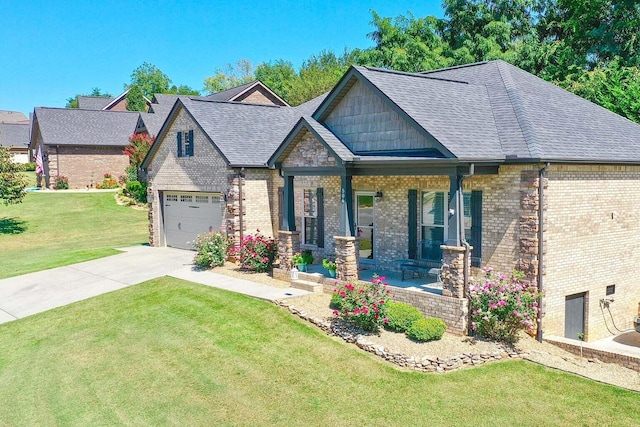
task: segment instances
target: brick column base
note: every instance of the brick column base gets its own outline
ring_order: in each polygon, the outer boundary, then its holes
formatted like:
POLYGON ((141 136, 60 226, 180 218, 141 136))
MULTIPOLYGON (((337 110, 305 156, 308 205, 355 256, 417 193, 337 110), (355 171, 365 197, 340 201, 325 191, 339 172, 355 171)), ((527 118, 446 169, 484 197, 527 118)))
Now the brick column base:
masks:
POLYGON ((357 243, 356 237, 338 236, 334 236, 336 260, 336 276, 338 280, 347 281, 358 281, 358 268, 356 247, 357 243))
MULTIPOLYGON (((464 268, 465 258, 465 248, 463 247, 442 245, 442 250, 443 264, 442 266, 441 277, 443 285, 443 296, 448 296, 458 298, 465 298, 464 268)), ((470 256, 467 260, 468 266, 470 267, 470 256)))
POLYGON ((300 252, 300 232, 296 231, 290 231, 278 230, 278 255, 280 263, 280 269, 289 270, 293 267, 292 260, 293 253, 300 252))

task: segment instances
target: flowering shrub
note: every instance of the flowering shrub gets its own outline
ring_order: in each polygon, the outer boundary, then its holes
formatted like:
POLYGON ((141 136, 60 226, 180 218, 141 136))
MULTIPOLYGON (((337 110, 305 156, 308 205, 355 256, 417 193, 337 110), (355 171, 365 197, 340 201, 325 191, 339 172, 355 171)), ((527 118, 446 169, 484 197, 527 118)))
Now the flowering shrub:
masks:
POLYGON ((340 309, 332 311, 334 315, 342 317, 343 319, 356 325, 366 331, 377 332, 382 325, 388 322, 387 315, 387 304, 391 297, 390 293, 384 280, 386 278, 374 275, 371 283, 364 285, 347 283, 335 289, 333 294, 336 294, 341 298, 340 309))
POLYGON ((194 263, 197 267, 205 269, 223 265, 229 253, 231 242, 227 234, 221 231, 214 231, 203 234, 200 234, 193 243, 193 247, 197 252, 194 258, 194 263))
POLYGON ((519 330, 531 330, 535 329, 539 294, 535 282, 529 283, 522 282, 522 274, 514 273, 509 276, 497 273, 493 273, 493 269, 485 269, 486 275, 485 280, 475 280, 470 286, 470 299, 472 315, 472 328, 481 336, 511 343, 517 341, 519 330))
POLYGON ((109 189, 118 188, 120 185, 116 179, 112 177, 110 173, 106 173, 103 175, 103 179, 102 183, 100 183, 96 184, 96 188, 99 189, 109 189))
POLYGON ((68 177, 61 175, 57 175, 54 177, 55 187, 56 189, 61 190, 68 189, 69 187, 68 181, 68 177))
POLYGON ((265 272, 271 269, 277 254, 277 244, 273 238, 267 238, 259 233, 258 229, 256 235, 248 235, 243 238, 240 246, 236 247, 231 250, 231 254, 238 258, 243 269, 259 272, 265 272))
POLYGON ((337 266, 334 260, 328 259, 323 259, 322 264, 324 268, 330 271, 336 271, 337 267, 337 266))

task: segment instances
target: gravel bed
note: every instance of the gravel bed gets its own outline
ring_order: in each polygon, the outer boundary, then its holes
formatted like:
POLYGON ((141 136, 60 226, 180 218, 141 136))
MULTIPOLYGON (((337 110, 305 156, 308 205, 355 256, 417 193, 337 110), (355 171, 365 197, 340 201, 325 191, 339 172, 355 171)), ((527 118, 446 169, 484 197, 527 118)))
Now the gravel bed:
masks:
MULTIPOLYGON (((415 361, 440 359, 445 360, 457 360, 460 356, 481 354, 495 356, 487 359, 495 360, 510 357, 520 357, 548 367, 572 373, 604 383, 610 384, 640 392, 640 373, 615 364, 604 363, 596 359, 581 358, 547 342, 540 343, 524 333, 514 347, 505 347, 497 342, 445 333, 441 340, 424 343, 418 343, 408 339, 402 334, 382 330, 379 335, 373 334, 362 334, 350 340, 342 336, 348 341, 354 342, 360 347, 379 354, 387 359, 397 363, 392 357, 386 357, 387 354, 404 354, 403 360, 415 361), (374 350, 384 348, 384 355, 374 350)), ((330 294, 314 294, 283 301, 282 304, 290 308, 294 307, 293 312, 314 323, 335 324, 335 317, 329 307, 330 294)), ((470 365, 455 364, 451 367, 459 368, 470 365)), ((425 369, 418 363, 419 369, 431 371, 433 369, 425 369)), ((415 364, 408 367, 416 369, 415 364)), ((398 363, 406 367, 407 363, 398 363)))

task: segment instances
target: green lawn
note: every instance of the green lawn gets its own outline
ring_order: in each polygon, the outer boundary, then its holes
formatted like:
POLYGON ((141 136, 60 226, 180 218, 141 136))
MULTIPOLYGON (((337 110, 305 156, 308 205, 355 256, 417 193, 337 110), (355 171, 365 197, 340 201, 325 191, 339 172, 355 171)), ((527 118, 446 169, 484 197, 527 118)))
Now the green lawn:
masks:
POLYGON ((298 320, 284 310, 266 302, 170 278, 162 278, 0 326, 0 425, 302 425, 390 425, 567 426, 637 425, 640 418, 639 394, 520 361, 508 361, 441 375, 402 371, 298 320))
POLYGON ((113 248, 144 243, 148 241, 148 225, 147 212, 117 205, 113 193, 68 193, 44 192, 42 193, 28 193, 21 204, 6 206, 0 204, 0 278, 7 277, 97 258, 117 253, 113 248))

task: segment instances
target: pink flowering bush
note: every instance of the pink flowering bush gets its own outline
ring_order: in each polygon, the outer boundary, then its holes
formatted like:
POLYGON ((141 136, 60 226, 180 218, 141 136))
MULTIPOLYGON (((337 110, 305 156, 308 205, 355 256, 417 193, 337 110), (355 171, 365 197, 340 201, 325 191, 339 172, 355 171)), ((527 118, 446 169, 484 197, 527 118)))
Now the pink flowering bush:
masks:
POLYGON ((259 229, 255 235, 247 235, 242 239, 240 246, 232 248, 231 254, 239 259, 242 269, 258 272, 266 272, 270 270, 277 255, 277 244, 273 238, 268 238, 260 234, 259 229))
POLYGON ((374 275, 371 283, 364 285, 347 283, 338 287, 334 291, 335 299, 340 301, 339 305, 340 309, 334 310, 333 314, 341 317, 345 320, 354 324, 366 331, 377 332, 381 326, 388 322, 387 313, 387 303, 391 300, 391 295, 387 283, 383 283, 385 278, 374 275))
POLYGON ((486 275, 485 279, 475 280, 470 284, 470 308, 472 315, 472 328, 481 336, 511 343, 517 341, 519 330, 534 330, 536 326, 536 316, 539 309, 538 304, 539 293, 535 282, 529 283, 522 281, 522 274, 514 273, 508 276, 500 273, 493 273, 493 269, 485 269, 486 275))

